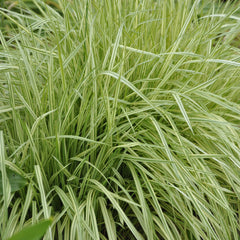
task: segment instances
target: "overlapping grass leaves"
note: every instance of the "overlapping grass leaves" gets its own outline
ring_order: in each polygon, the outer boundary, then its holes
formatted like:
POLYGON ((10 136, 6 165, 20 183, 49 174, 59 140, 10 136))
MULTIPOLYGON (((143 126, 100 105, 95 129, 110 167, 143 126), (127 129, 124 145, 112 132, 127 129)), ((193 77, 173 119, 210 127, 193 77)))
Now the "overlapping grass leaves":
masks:
POLYGON ((1 46, 0 55, 0 128, 4 133, 5 145, 1 140, 1 169, 4 195, 0 203, 0 239, 6 239, 23 228, 44 218, 54 217, 51 227, 44 239, 224 239, 238 239, 239 221, 239 148, 239 50, 231 40, 236 36, 239 19, 235 14, 237 6, 210 7, 207 13, 205 6, 197 1, 163 1, 75 1, 60 1, 57 10, 41 1, 34 1, 37 11, 26 9, 18 13, 0 8, 0 13, 12 23, 11 31, 0 35, 1 46), (5 172, 5 165, 28 179, 28 185, 15 193, 11 193, 5 172))

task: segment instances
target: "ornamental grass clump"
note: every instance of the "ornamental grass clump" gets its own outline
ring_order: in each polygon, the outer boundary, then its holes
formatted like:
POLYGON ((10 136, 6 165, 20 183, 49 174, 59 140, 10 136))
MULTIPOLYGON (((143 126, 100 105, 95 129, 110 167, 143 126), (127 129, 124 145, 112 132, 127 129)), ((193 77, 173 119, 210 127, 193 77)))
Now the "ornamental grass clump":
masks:
POLYGON ((239 31, 240 21, 238 4, 207 1, 160 1, 60 0, 51 4, 36 0, 31 2, 19 1, 12 9, 0 8, 2 23, 0 34, 0 166, 1 173, 0 204, 0 239, 5 240, 25 228, 52 217, 51 227, 47 230, 44 239, 85 240, 111 239, 164 240, 239 239, 240 183, 240 99, 240 87, 239 82, 240 66, 239 31))

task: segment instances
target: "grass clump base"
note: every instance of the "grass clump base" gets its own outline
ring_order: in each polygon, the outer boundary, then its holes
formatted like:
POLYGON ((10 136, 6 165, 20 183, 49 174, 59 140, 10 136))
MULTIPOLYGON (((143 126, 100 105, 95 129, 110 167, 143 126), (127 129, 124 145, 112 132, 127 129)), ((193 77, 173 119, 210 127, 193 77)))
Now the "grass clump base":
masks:
POLYGON ((0 9, 1 16, 4 20, 0 34, 0 161, 3 190, 0 203, 0 239, 6 239, 22 229, 52 216, 53 222, 44 239, 95 239, 147 239, 151 240, 160 239, 239 239, 240 142, 239 119, 239 74, 240 70, 238 32, 240 21, 237 4, 209 4, 205 1, 110 1, 60 0, 51 5, 37 0, 30 7, 23 1, 19 1, 14 10, 0 9), (6 169, 10 169, 27 179, 28 185, 18 191, 12 192, 6 169))

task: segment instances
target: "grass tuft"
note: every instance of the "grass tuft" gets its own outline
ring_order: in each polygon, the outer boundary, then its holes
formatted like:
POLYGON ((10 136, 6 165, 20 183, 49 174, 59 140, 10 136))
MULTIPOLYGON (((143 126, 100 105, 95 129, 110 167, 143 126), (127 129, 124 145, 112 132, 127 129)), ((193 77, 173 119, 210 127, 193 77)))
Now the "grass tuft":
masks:
POLYGON ((35 1, 19 1, 11 5, 11 0, 4 8, 0 8, 1 23, 0 38, 0 162, 2 195, 0 199, 0 239, 7 239, 25 228, 52 217, 53 221, 44 239, 84 240, 111 239, 128 240, 183 239, 195 240, 206 239, 239 239, 240 162, 239 87, 240 60, 239 37, 239 3, 221 3, 217 1, 115 1, 105 0, 99 1, 75 0, 35 1), (24 187, 11 192, 11 182, 7 174, 7 169, 14 171, 29 183, 24 187))

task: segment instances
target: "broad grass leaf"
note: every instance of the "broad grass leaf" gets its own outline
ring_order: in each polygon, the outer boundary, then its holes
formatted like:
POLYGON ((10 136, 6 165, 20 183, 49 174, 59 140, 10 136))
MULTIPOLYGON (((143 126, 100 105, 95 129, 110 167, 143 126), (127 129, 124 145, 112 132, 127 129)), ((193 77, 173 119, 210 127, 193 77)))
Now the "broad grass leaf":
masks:
MULTIPOLYGON (((22 176, 14 171, 10 170, 11 169, 6 169, 7 176, 9 180, 9 182, 11 186, 11 192, 15 192, 19 190, 24 187, 27 183, 27 180, 22 176)), ((2 174, 1 170, 0 172, 0 195, 4 194, 3 193, 2 175, 2 174)))
POLYGON ((38 223, 31 226, 26 227, 19 232, 15 234, 15 235, 8 239, 9 240, 37 240, 41 239, 46 232, 48 228, 52 222, 52 220, 48 219, 49 220, 44 220, 38 223))

